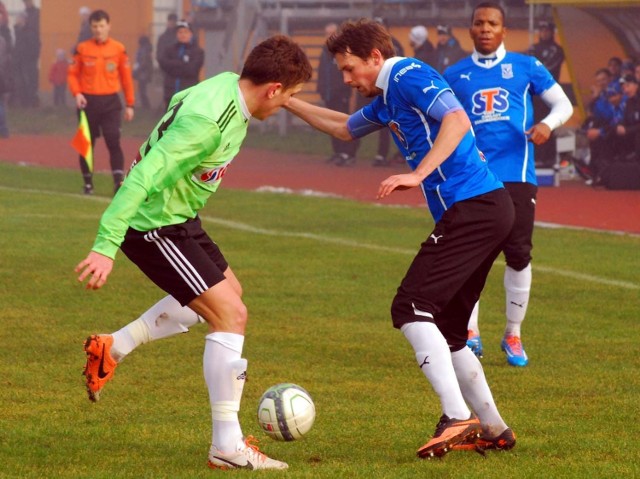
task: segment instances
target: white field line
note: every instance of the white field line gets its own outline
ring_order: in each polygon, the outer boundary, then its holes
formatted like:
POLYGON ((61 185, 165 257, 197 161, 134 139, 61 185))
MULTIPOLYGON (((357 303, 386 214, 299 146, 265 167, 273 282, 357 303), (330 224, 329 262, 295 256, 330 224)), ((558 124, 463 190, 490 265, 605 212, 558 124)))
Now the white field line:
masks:
MULTIPOLYGON (((207 216, 200 216, 202 221, 239 231, 255 234, 277 237, 285 237, 306 239, 323 243, 374 251, 414 256, 418 249, 397 248, 361 242, 353 240, 310 233, 275 230, 257 227, 244 223, 207 216)), ((532 266, 534 270, 543 273, 552 274, 581 281, 633 290, 640 290, 640 284, 601 277, 542 265, 535 262, 532 266)), ((37 190, 22 189, 0 186, 0 190, 66 197, 80 198, 105 203, 110 202, 110 198, 105 197, 37 190)), ((45 216, 49 218, 54 215, 47 215, 39 214, 36 216, 45 216)))

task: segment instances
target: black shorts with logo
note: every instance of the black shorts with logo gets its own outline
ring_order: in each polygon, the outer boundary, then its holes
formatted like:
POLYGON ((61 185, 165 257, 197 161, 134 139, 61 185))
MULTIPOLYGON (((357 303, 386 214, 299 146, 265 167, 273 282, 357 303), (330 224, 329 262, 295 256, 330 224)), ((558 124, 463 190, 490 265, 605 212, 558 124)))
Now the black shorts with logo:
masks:
POLYGON ((177 300, 184 306, 213 286, 225 279, 224 273, 228 265, 221 251, 202 228, 200 219, 197 217, 184 223, 163 227, 147 232, 142 232, 129 228, 121 247, 125 255, 148 277, 158 286, 177 300))
POLYGON ((511 197, 515 208, 515 221, 511 232, 505 244, 503 249, 507 265, 517 271, 524 269, 531 261, 532 240, 534 228, 536 202, 538 187, 530 183, 512 182, 505 182, 504 185, 511 197))
POLYGON ((468 321, 472 310, 480 296, 493 263, 499 254, 512 227, 514 219, 514 207, 508 192, 502 188, 457 203, 446 211, 429 236, 422 244, 399 287, 391 308, 392 319, 395 327, 400 328, 405 324, 418 321, 426 321, 435 323, 446 339, 452 351, 456 351, 466 346, 468 321))

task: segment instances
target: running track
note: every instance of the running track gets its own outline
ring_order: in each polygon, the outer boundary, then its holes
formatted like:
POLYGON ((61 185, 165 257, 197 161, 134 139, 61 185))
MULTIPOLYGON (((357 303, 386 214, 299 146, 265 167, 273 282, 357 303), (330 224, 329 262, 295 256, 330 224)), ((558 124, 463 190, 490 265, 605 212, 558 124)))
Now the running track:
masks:
MULTIPOLYGON (((296 191, 311 191, 334 194, 367 202, 376 202, 375 195, 380 181, 390 174, 405 171, 401 164, 388 168, 373 168, 368 159, 361 158, 354 167, 338 167, 325 163, 323 157, 308 155, 288 154, 245 148, 235 159, 223 181, 223 188, 254 189, 266 186, 290 189, 296 191)), ((561 187, 543 187, 539 188, 536 216, 538 222, 549 223, 584 228, 640 234, 640 191, 612 191, 587 187, 579 180, 561 182, 561 187)), ((69 144, 69 138, 58 136, 24 136, 18 135, 0 141, 0 161, 59 168, 78 169, 77 156, 69 144)), ((425 206, 419 189, 408 191, 395 193, 379 203, 415 206, 425 206)), ((107 151, 103 141, 99 141, 96 148, 96 171, 109 171, 107 151)), ((126 158, 133 158, 141 140, 125 138, 122 142, 126 158)), ((78 191, 82 187, 78 171, 78 191)))

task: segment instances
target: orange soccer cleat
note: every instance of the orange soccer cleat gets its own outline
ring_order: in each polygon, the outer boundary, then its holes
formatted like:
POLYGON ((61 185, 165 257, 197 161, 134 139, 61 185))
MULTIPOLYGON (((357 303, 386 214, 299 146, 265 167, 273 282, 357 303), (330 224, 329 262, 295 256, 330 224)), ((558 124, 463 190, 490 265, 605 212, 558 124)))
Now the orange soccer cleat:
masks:
POLYGON ((86 379, 86 387, 89 399, 96 403, 99 399, 101 390, 104 386, 113 376, 117 363, 112 357, 110 353, 114 338, 110 335, 90 335, 84 343, 84 347, 87 357, 85 368, 83 374, 86 379))

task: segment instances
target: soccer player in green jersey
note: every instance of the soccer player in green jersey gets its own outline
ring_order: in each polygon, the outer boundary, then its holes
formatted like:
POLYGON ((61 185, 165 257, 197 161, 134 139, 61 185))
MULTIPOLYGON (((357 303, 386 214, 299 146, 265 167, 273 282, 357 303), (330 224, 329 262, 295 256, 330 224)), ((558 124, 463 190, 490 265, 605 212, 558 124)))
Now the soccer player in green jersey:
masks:
POLYGON ((288 37, 278 35, 265 40, 253 49, 246 60, 241 75, 229 72, 220 74, 173 96, 167 111, 140 149, 138 158, 115 197, 102 216, 96 240, 90 254, 75 267, 80 282, 87 280, 86 289, 99 289, 107 282, 118 248, 168 295, 137 319, 114 333, 90 335, 84 343, 87 360, 84 372, 89 399, 96 402, 104 385, 112 378, 117 364, 139 345, 187 331, 190 326, 207 321, 209 328, 205 343, 203 367, 211 405, 213 421, 212 444, 208 456, 210 468, 287 469, 286 463, 269 458, 252 443, 252 436, 244 437, 238 419, 238 412, 246 374, 247 360, 241 357, 248 311, 241 298, 242 287, 218 247, 201 227, 198 212, 216 190, 244 140, 251 117, 263 120, 278 111, 311 78, 312 68, 302 49, 288 37))

